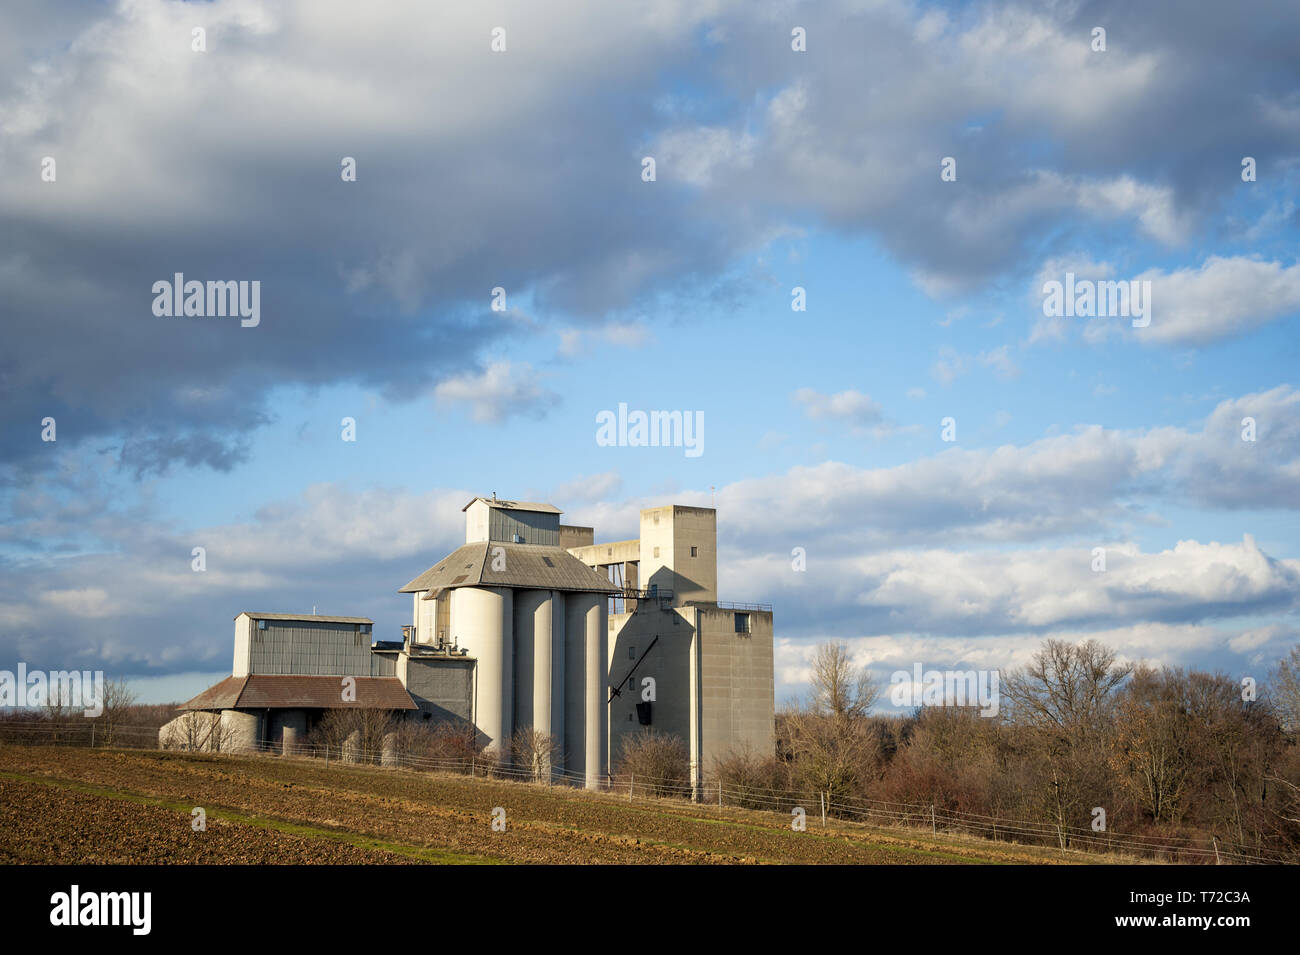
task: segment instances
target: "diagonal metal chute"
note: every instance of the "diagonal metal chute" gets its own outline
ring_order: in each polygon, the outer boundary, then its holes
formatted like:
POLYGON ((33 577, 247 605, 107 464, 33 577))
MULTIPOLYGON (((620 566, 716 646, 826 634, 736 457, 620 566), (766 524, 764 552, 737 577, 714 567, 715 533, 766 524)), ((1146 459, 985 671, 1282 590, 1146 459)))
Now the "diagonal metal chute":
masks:
POLYGON ((632 667, 615 686, 611 687, 611 694, 606 704, 613 702, 613 698, 621 696, 620 688, 631 678, 653 647, 657 644, 659 638, 657 634, 651 642, 637 659, 632 667))

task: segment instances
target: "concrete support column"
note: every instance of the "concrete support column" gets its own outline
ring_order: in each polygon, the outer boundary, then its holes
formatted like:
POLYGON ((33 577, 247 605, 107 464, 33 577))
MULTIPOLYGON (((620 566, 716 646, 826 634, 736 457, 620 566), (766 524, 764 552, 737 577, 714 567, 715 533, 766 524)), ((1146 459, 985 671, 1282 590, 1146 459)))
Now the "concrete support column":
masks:
POLYGON ((342 757, 344 762, 353 763, 357 763, 361 761, 361 735, 360 730, 353 730, 345 739, 342 745, 342 757))
POLYGON ((697 801, 701 798, 702 786, 702 740, 703 718, 702 669, 702 649, 699 611, 695 608, 688 617, 692 627, 689 666, 689 737, 689 774, 693 797, 697 801))
POLYGON ((273 729, 270 738, 274 741, 276 734, 275 730, 278 728, 282 746, 281 751, 283 755, 296 755, 306 734, 306 713, 301 710, 286 710, 275 714, 273 718, 273 729))
POLYGON ((381 765, 391 767, 399 765, 397 741, 397 735, 394 731, 384 734, 382 741, 381 765))

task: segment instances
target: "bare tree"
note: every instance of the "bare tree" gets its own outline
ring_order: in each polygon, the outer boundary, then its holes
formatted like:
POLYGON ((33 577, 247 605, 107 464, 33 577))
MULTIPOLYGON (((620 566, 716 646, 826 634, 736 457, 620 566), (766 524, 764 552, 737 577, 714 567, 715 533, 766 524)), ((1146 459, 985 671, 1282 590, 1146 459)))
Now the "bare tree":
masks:
POLYGON ((533 781, 543 781, 549 779, 552 768, 559 761, 561 746, 558 739, 533 727, 520 727, 513 735, 511 741, 511 750, 514 766, 525 771, 533 781))
MULTIPOLYGON (((1088 809, 1110 791, 1112 777, 1108 765, 1116 693, 1132 672, 1132 666, 1117 663, 1116 652, 1092 639, 1079 644, 1047 639, 1026 668, 1002 675, 1002 693, 1009 705, 1004 710, 1009 721, 1027 732, 1026 740, 1037 754, 1042 771, 1034 785, 1054 817, 1064 843, 1067 828, 1089 820, 1088 809)), ((1030 772, 1036 760, 1029 760, 1030 772)))
POLYGON ((662 734, 648 727, 623 739, 620 766, 620 777, 634 783, 636 790, 657 796, 685 795, 688 791, 689 756, 685 745, 679 737, 662 734))
POLYGON ((812 691, 811 710, 815 713, 850 719, 865 716, 879 697, 879 688, 866 667, 857 667, 853 664, 847 645, 841 642, 827 642, 816 646, 812 660, 812 691))
POLYGON ((384 736, 396 728, 396 721, 391 711, 358 706, 329 709, 311 735, 313 743, 329 746, 329 751, 338 753, 349 759, 367 762, 378 762, 382 752, 384 736))
POLYGON ((97 722, 101 728, 103 745, 110 746, 114 743, 116 732, 122 724, 130 709, 136 702, 137 696, 129 687, 124 677, 106 681, 103 687, 102 714, 97 722))
POLYGON ((1294 739, 1300 735, 1300 643, 1291 649, 1288 656, 1279 662, 1273 674, 1270 690, 1279 721, 1287 734, 1294 739))
POLYGON ((161 748, 170 750, 175 749, 195 752, 200 751, 218 752, 222 750, 225 735, 220 713, 193 711, 183 715, 162 729, 160 743, 161 748))

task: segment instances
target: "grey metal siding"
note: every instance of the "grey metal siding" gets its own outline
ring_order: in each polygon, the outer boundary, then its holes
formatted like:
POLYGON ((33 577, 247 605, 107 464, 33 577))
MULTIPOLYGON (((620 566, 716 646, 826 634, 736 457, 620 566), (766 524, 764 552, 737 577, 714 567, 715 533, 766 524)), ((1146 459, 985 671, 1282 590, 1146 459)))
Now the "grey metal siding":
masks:
POLYGON ((376 677, 397 677, 397 653, 376 653, 372 652, 370 656, 370 675, 376 677))
POLYGON ((559 515, 491 508, 489 518, 489 538, 494 541, 513 542, 516 533, 523 538, 523 543, 560 546, 559 515))
POLYGON ((280 675, 350 675, 363 676, 371 674, 371 633, 361 633, 360 624, 284 622, 268 620, 264 631, 253 626, 251 644, 250 673, 280 675))

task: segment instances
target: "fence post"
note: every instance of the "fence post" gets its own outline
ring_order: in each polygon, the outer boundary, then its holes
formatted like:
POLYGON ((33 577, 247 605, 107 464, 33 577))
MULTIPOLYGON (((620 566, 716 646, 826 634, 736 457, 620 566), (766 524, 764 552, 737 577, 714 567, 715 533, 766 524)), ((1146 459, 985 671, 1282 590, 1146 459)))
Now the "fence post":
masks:
POLYGON ((1216 865, 1220 865, 1221 861, 1217 841, 1217 837, 1212 836, 1214 847, 1216 859, 1216 865))
POLYGON ((722 781, 720 777, 718 784, 718 803, 719 807, 723 807, 722 781))
POLYGON ((823 791, 819 796, 821 804, 821 810, 822 826, 825 827, 826 821, 826 803, 825 794, 823 791))
POLYGON ((630 774, 629 781, 629 802, 631 802, 633 798, 634 778, 634 774, 630 774))
POLYGON ((91 737, 90 748, 94 748, 95 734, 95 724, 93 721, 91 724, 91 737))
POLYGON ((935 807, 932 803, 931 809, 932 829, 932 835, 937 835, 937 828, 935 812, 935 807))

